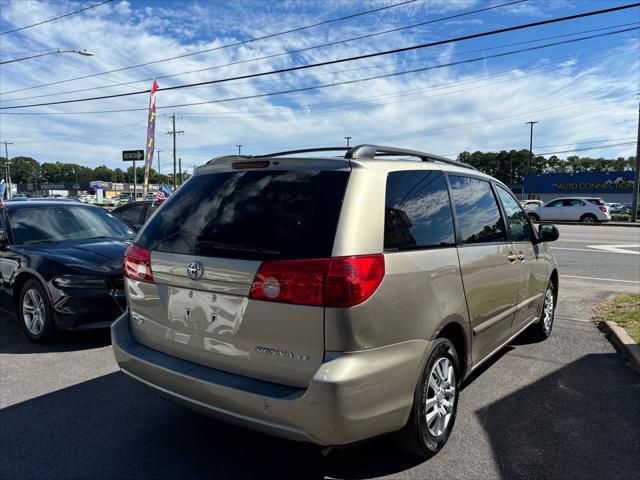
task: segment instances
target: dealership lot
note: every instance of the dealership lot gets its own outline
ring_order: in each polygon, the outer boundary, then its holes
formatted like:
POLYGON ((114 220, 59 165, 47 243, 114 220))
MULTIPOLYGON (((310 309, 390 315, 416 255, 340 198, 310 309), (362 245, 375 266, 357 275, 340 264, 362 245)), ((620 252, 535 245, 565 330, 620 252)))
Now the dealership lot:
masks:
POLYGON ((47 347, 30 343, 11 318, 0 319, 0 478, 95 477, 111 478, 197 476, 224 478, 301 476, 306 477, 368 478, 388 475, 397 478, 507 478, 523 476, 563 478, 628 478, 640 469, 640 436, 637 426, 640 415, 640 377, 589 320, 593 304, 614 293, 640 291, 640 228, 560 226, 561 239, 552 245, 561 270, 561 290, 554 331, 548 342, 530 343, 526 338, 518 339, 470 379, 462 393, 456 427, 448 445, 433 459, 424 463, 395 451, 384 438, 322 456, 317 448, 272 438, 214 421, 160 399, 117 372, 106 331, 65 336, 64 341, 47 347))

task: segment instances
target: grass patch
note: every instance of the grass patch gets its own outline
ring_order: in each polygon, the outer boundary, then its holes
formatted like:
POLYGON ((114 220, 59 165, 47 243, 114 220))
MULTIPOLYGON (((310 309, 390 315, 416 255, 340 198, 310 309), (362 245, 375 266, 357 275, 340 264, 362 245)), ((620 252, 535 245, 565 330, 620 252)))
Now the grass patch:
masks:
POLYGON ((612 321, 623 327, 636 342, 640 345, 640 294, 620 294, 603 301, 594 308, 595 315, 594 319, 598 321, 612 321))
POLYGON ((631 219, 631 215, 629 214, 625 214, 613 213, 615 214, 611 214, 611 220, 614 221, 630 221, 631 219))

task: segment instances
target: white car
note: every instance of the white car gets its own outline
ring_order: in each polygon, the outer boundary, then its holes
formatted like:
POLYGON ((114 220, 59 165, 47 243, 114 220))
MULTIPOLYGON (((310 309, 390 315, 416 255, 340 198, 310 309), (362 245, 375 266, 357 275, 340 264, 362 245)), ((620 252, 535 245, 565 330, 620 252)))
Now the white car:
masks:
POLYGON ((606 222, 611 220, 609 209, 602 199, 590 197, 566 197, 555 199, 537 207, 525 207, 526 212, 533 221, 566 221, 587 223, 606 222))
POLYGON ((527 200, 521 202, 524 209, 535 209, 535 208, 543 205, 545 203, 541 200, 527 200))

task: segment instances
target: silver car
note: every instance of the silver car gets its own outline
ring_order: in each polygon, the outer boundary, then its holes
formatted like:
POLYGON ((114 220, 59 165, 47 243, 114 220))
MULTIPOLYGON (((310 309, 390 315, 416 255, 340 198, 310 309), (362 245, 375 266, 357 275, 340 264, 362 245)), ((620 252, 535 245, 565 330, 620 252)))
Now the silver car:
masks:
POLYGON ((518 201, 504 184, 461 163, 426 153, 372 145, 349 148, 344 155, 303 157, 318 150, 286 152, 256 157, 228 156, 211 160, 162 205, 137 236, 123 259, 129 310, 112 327, 113 349, 122 371, 164 397, 208 415, 274 435, 326 446, 346 444, 392 432, 409 451, 430 457, 443 447, 454 425, 461 381, 525 329, 540 340, 550 336, 558 290, 558 269, 547 243, 558 238, 558 230, 548 223, 535 230, 518 201))

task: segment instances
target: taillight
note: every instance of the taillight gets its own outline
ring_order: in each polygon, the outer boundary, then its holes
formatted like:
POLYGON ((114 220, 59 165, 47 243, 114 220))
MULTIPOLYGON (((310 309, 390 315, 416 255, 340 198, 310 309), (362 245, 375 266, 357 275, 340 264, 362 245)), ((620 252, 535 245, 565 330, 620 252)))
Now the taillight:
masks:
POLYGON ((331 258, 325 279, 325 294, 324 305, 328 307, 350 307, 364 302, 373 294, 383 280, 385 271, 384 258, 383 254, 331 258))
POLYGON ((266 261, 262 263, 255 277, 250 294, 250 298, 260 300, 307 305, 322 306, 323 290, 323 280, 329 259, 324 258, 319 259, 299 260, 266 261))
POLYGON ((152 273, 150 260, 151 258, 151 251, 135 244, 131 244, 127 249, 124 256, 123 268, 125 276, 134 280, 150 283, 154 282, 152 273))
POLYGON ((384 256, 381 254, 360 256, 298 260, 266 261, 262 263, 255 277, 249 297, 257 300, 330 307, 350 307, 364 302, 376 291, 384 276, 384 256))
POLYGON ((604 213, 606 213, 606 206, 603 206, 601 205, 597 207, 604 213))

